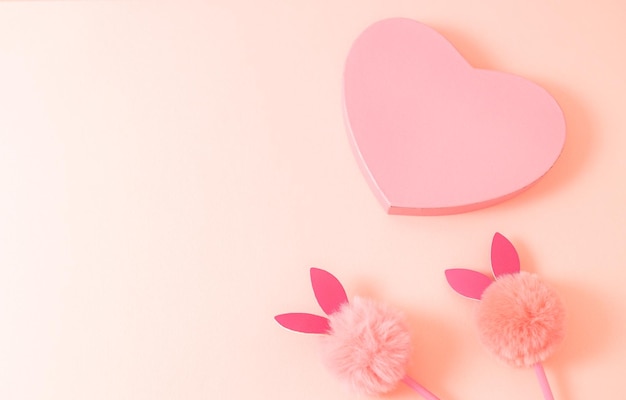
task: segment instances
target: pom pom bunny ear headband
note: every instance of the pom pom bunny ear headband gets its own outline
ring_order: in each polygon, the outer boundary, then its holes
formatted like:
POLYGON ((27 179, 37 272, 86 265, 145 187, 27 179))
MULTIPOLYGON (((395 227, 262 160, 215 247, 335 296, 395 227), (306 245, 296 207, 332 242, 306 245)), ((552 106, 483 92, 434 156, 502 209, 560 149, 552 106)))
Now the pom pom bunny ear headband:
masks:
MULTIPOLYGON (((321 343, 323 363, 354 392, 370 395, 379 395, 391 391, 402 381, 427 400, 439 400, 436 396, 406 374, 410 351, 410 334, 401 313, 371 299, 356 297, 350 303, 342 285, 333 275, 321 269, 310 268, 311 280, 317 302, 328 317, 305 313, 291 313, 276 315, 275 320, 284 327, 297 332, 323 335, 321 343)), ((490 351, 507 364, 518 367, 534 367, 545 399, 554 400, 541 363, 553 352, 564 337, 565 311, 559 297, 535 275, 520 271, 519 257, 513 245, 502 234, 496 233, 493 239, 491 251, 491 262, 495 281, 476 271, 465 269, 447 269, 445 274, 450 286, 461 295, 480 301, 477 310, 476 321, 481 341, 490 351)))
POLYGON ((553 396, 543 368, 542 362, 550 356, 563 339, 565 332, 565 309, 557 294, 536 275, 521 271, 519 257, 515 248, 503 235, 496 233, 492 241, 491 254, 492 271, 496 281, 476 271, 465 269, 449 269, 445 271, 447 281, 454 290, 465 297, 480 300, 476 320, 479 336, 483 344, 502 361, 514 367, 533 367, 536 373, 545 399, 552 400, 553 396))
POLYGON ((323 360, 327 367, 354 392, 369 395, 377 395, 391 391, 401 381, 429 400, 439 400, 436 396, 405 373, 411 350, 409 332, 401 313, 371 299, 356 297, 350 303, 342 284, 329 272, 312 267, 310 271, 312 285, 317 302, 328 317, 304 313, 292 313, 277 315, 275 318, 278 323, 291 330, 305 333, 324 334, 321 344, 323 360))

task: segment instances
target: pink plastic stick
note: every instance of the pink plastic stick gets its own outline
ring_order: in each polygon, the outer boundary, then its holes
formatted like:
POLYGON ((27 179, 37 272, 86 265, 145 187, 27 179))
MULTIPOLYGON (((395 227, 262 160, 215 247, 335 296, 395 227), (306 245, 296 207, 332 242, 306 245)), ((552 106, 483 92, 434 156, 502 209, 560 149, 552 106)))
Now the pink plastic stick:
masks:
POLYGON ((423 397, 428 400, 439 400, 439 398, 429 391, 424 387, 412 378, 410 376, 406 375, 402 380, 404 383, 414 390, 423 397))
POLYGON ((540 386, 545 399, 548 400, 554 400, 554 398, 548 381, 546 376, 545 371, 541 363, 534 364, 534 369, 540 386))

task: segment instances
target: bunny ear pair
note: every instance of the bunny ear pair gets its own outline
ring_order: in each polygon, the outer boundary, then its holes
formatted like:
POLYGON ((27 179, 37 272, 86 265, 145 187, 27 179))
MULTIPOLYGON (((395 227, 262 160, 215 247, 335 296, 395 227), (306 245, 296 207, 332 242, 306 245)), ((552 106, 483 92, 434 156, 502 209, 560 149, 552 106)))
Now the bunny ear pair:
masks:
MULTIPOLYGON (((473 270, 458 268, 456 269, 449 269, 445 271, 446 278, 451 287, 458 293, 469 298, 480 300, 484 292, 494 281, 482 273, 473 270)), ((496 279, 507 274, 516 274, 520 272, 520 262, 518 254, 515 248, 509 240, 500 233, 496 233, 493 238, 491 249, 491 262, 493 275, 496 279)))
MULTIPOLYGON (((311 282, 316 300, 324 312, 329 315, 339 311, 343 304, 348 304, 348 299, 345 290, 337 278, 328 272, 324 270, 316 268, 310 268, 310 274, 311 282)), ((306 313, 288 313, 275 316, 275 320, 284 327, 293 331, 312 334, 327 334, 330 330, 329 319, 322 316, 306 313)))

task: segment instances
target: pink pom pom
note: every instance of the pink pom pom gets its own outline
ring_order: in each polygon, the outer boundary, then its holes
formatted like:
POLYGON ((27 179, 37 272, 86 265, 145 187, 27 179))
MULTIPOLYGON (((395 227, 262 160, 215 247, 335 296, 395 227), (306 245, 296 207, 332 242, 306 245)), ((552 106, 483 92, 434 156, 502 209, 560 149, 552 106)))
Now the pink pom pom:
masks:
POLYGON ((410 335, 401 314, 383 305, 368 299, 356 297, 352 302, 343 304, 340 310, 330 315, 330 334, 322 339, 322 353, 324 364, 355 392, 370 395, 375 395, 390 392, 405 375, 410 353, 410 335))
POLYGON ((540 280, 536 275, 525 272, 514 274, 508 274, 500 277, 484 291, 478 311, 478 329, 482 342, 501 359, 511 365, 519 367, 529 367, 545 360, 554 350, 564 337, 565 309, 557 294, 540 280))

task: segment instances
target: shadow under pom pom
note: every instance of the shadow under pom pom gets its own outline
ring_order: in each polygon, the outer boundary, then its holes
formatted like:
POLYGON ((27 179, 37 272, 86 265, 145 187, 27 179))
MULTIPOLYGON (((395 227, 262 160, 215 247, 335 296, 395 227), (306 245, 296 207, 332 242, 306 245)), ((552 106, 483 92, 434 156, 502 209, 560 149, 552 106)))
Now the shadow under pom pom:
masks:
POLYGON ((355 297, 352 302, 343 304, 340 310, 329 316, 330 324, 330 334, 322 339, 322 355, 324 364, 355 392, 370 395, 382 394, 391 391, 405 376, 411 349, 410 335, 402 314, 384 305, 369 299, 355 297))
POLYGON ((563 340, 565 333, 565 309, 558 295, 535 275, 525 272, 503 275, 487 288, 483 293, 477 314, 479 335, 483 343, 502 360, 510 365, 518 367, 530 367, 545 360, 563 340))

